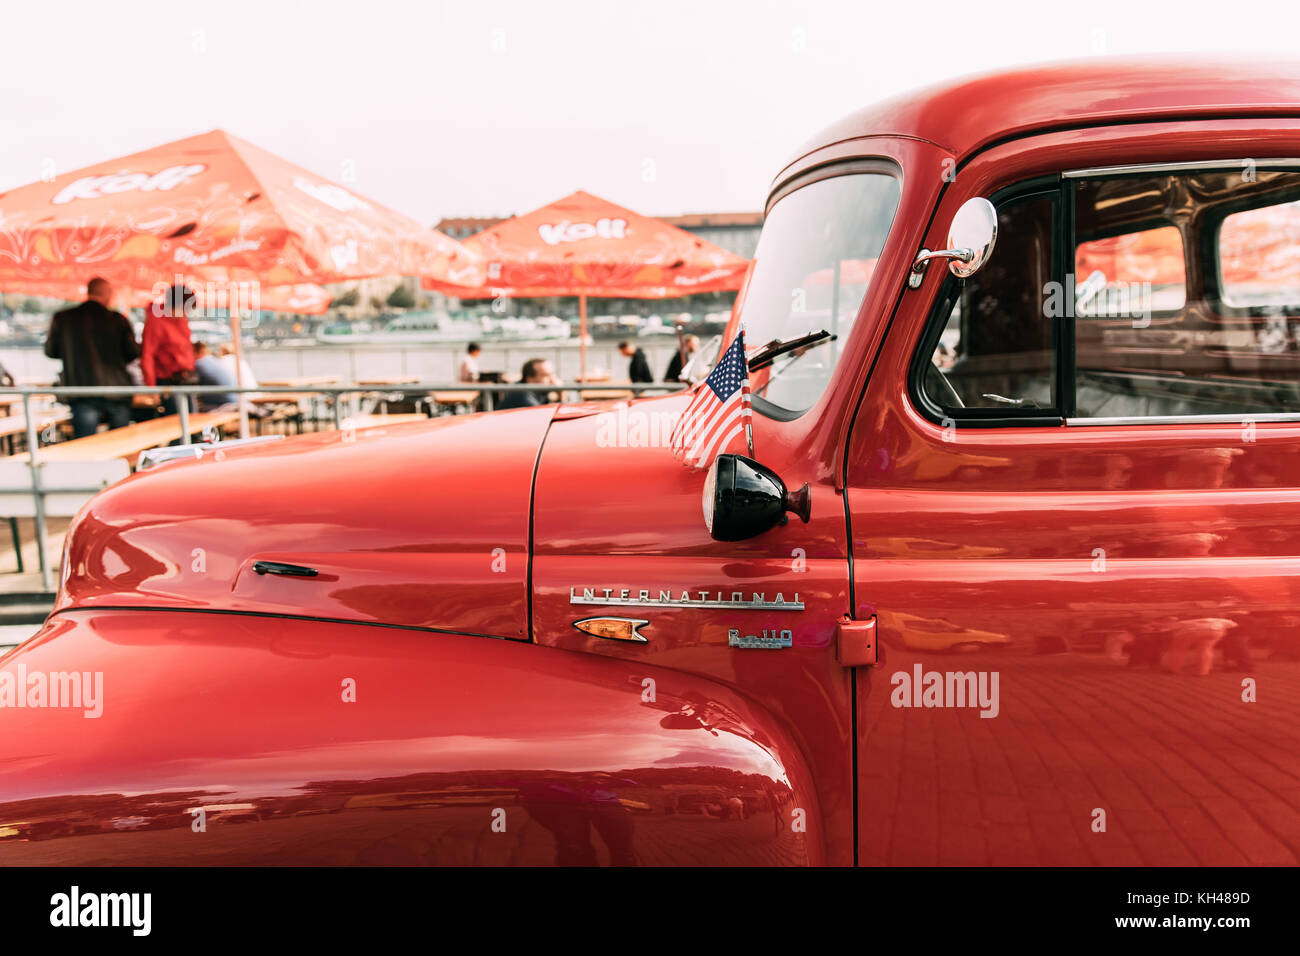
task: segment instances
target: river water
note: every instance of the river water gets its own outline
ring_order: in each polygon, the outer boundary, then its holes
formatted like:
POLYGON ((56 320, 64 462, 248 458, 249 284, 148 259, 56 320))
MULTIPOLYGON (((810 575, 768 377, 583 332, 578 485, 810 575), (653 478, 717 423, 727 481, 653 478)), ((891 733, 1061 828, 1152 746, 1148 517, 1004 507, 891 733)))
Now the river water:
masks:
MULTIPOLYGON (((290 345, 264 345, 247 347, 245 354, 258 381, 331 376, 341 383, 417 375, 423 382, 454 383, 465 344, 431 344, 402 347, 357 345, 349 346, 314 344, 302 346, 290 345)), ((482 371, 504 371, 511 380, 518 379, 523 362, 535 357, 550 359, 562 380, 571 381, 580 374, 580 350, 577 342, 520 342, 485 344, 478 363, 482 371)), ((60 363, 46 358, 39 348, 0 348, 0 362, 16 378, 52 383, 60 370, 60 363)), ((617 340, 598 340, 587 347, 587 369, 589 377, 606 371, 614 382, 627 380, 628 360, 618 353, 617 340)), ((661 379, 677 343, 673 336, 654 336, 634 340, 644 350, 656 379, 661 379)))

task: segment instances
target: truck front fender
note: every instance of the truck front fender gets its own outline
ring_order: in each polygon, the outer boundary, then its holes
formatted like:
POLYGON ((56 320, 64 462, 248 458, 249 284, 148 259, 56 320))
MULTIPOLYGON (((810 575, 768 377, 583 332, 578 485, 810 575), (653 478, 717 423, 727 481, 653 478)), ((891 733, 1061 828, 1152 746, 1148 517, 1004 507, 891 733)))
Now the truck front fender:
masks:
POLYGON ((206 611, 98 610, 58 612, 35 637, 0 662, 0 865, 337 864, 819 864, 824 860, 824 840, 814 788, 801 753, 774 716, 717 682, 670 670, 513 641, 391 627, 206 611))

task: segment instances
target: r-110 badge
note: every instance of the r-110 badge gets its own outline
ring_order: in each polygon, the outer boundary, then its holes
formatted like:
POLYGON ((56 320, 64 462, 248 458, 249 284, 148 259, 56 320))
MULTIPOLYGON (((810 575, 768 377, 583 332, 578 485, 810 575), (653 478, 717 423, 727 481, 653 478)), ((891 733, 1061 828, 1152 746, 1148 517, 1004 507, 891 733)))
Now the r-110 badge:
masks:
POLYGON ((739 629, 731 628, 728 632, 728 644, 732 647, 750 649, 778 649, 792 646, 792 629, 763 629, 759 635, 743 635, 739 629))

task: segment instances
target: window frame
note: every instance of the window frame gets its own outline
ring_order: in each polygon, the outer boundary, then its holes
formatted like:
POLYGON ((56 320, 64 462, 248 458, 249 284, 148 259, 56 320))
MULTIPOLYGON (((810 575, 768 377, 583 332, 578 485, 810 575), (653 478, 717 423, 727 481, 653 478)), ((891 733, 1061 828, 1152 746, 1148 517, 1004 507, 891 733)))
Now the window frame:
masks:
MULTIPOLYGON (((1110 178, 1156 174, 1178 174, 1204 172, 1240 173, 1249 166, 1258 171, 1300 171, 1300 158, 1258 158, 1240 157, 1231 159, 1184 161, 1091 168, 1067 171, 1061 175, 1067 181, 1105 177, 1110 178)), ((1255 317, 1248 310, 1230 307, 1222 300, 1222 283, 1217 249, 1222 220, 1233 213, 1270 204, 1243 200, 1239 203, 1223 203, 1210 228, 1203 229, 1195 253, 1202 263, 1213 261, 1214 270, 1202 269, 1202 297, 1216 316, 1233 325, 1255 317), (1209 256, 1208 243, 1213 243, 1213 257, 1209 256)), ((1241 424, 1245 421, 1260 423, 1300 421, 1300 411, 1263 413, 1249 415, 1216 413, 1201 415, 1077 417, 1071 394, 1071 414, 1064 423, 1071 427, 1087 427, 1125 425, 1216 424, 1241 424)), ((1075 357, 1071 355, 1072 371, 1075 357)))
MULTIPOLYGON (((1152 326, 1167 324, 1168 320, 1180 315, 1187 305, 1188 255, 1185 238, 1176 223, 1166 218, 1144 221, 1138 229, 1130 229, 1114 232, 1108 232, 1085 241, 1094 242, 1126 235, 1139 235, 1145 232, 1168 228, 1173 229, 1178 235, 1179 248, 1183 258, 1183 304, 1175 309, 1151 310, 1150 317, 1152 326)), ((1076 277, 1076 283, 1080 281, 1077 266, 1077 259, 1079 246, 1078 235, 1072 233, 1068 238, 1073 250, 1071 254, 1070 267, 1076 277)), ((1116 316, 1102 315, 1075 315, 1076 322, 1081 319, 1089 322, 1114 320, 1116 316)), ((1072 206, 1077 199, 1077 192, 1071 190, 1070 202, 1072 206)))
MULTIPOLYGON (((1207 220, 1207 226, 1202 237, 1202 247, 1197 251, 1207 261, 1213 261, 1214 270, 1207 270, 1204 279, 1204 291, 1206 300, 1213 306, 1215 314, 1227 320, 1251 319, 1267 316, 1270 306, 1236 306, 1229 303, 1225 297, 1221 255, 1221 232, 1226 219, 1233 215, 1284 204, 1266 202, 1243 202, 1226 204, 1207 220)), ((1276 169, 1265 163, 1257 163, 1256 171, 1296 171, 1293 169, 1276 169)), ((1300 302, 1288 305, 1300 312, 1300 302)), ((1287 202, 1300 202, 1300 194, 1294 199, 1287 202)))
MULTIPOLYGON (((936 405, 924 392, 923 379, 960 289, 960 280, 948 274, 932 303, 908 368, 907 392, 914 409, 932 423, 960 428, 1046 426, 1090 427, 1124 425, 1239 424, 1246 419, 1258 423, 1300 421, 1300 410, 1250 415, 1232 414, 1102 417, 1077 417, 1075 318, 1066 308, 1053 324, 1053 342, 1056 352, 1057 410, 958 409, 956 415, 936 405)), ((998 188, 989 197, 996 209, 1010 200, 1048 192, 1054 183, 1057 194, 1053 230, 1056 246, 1053 257, 1052 281, 1064 284, 1066 274, 1074 269, 1077 254, 1075 230, 1075 180, 1200 172, 1240 172, 1249 162, 1258 171, 1300 171, 1300 158, 1243 158, 1087 167, 1038 176, 998 188)), ((1243 202, 1240 206, 1227 203, 1212 227, 1203 231, 1200 246, 1194 251, 1206 263, 1204 243, 1215 243, 1214 270, 1203 276, 1203 296, 1218 316, 1230 322, 1253 318, 1249 309, 1234 308, 1223 302, 1219 257, 1217 251, 1221 221, 1234 212, 1271 204, 1243 202)))
MULTIPOLYGON (((908 373, 908 393, 914 408, 931 422, 944 426, 977 427, 1060 426, 1065 422, 1066 402, 1073 403, 1073 329, 1066 338, 1059 317, 1052 323, 1056 408, 976 408, 946 409, 936 404, 925 391, 924 380, 933 356, 961 290, 961 279, 948 273, 930 308, 921 337, 913 354, 908 373), (1064 358, 1069 351, 1068 379, 1070 390, 1067 397, 1064 358)), ((1052 201, 1052 248, 1051 282, 1064 283, 1066 259, 1061 238, 1065 229, 1073 230, 1073 208, 1066 202, 1067 188, 1060 174, 1055 173, 1029 179, 1000 188, 989 198, 996 210, 1013 201, 1049 197, 1052 201)))
MULTIPOLYGON (((764 208, 763 221, 756 244, 762 240, 762 230, 766 228, 768 218, 776 204, 807 186, 823 181, 844 176, 871 174, 889 176, 897 182, 899 189, 899 202, 895 205, 889 228, 882 241, 882 249, 887 249, 898 221, 898 213, 904 193, 904 174, 901 165, 893 159, 882 156, 832 160, 809 168, 784 181, 773 190, 764 208)), ((791 422, 799 419, 818 406, 832 383, 828 378, 818 399, 805 409, 790 409, 757 394, 751 394, 750 403, 754 412, 776 422, 791 422)), ((870 290, 869 286, 856 312, 849 334, 862 322, 864 309, 870 290)), ((838 360, 831 372, 832 377, 839 372, 841 366, 838 360)), ((741 324, 743 329, 744 316, 742 304, 741 324)))

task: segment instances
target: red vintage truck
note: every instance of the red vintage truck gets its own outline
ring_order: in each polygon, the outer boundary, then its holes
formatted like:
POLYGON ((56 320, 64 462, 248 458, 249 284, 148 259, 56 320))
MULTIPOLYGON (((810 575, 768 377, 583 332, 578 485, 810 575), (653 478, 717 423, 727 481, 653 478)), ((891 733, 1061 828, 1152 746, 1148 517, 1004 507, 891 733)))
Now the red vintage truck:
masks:
POLYGON ((0 662, 0 864, 1296 864, 1300 836, 1300 70, 1264 64, 1106 60, 978 77, 871 107, 824 131, 776 175, 752 272, 731 321, 752 346, 753 455, 721 455, 706 472, 682 467, 663 440, 689 396, 517 410, 235 448, 145 470, 92 499, 69 531, 57 606, 40 633, 0 662))

